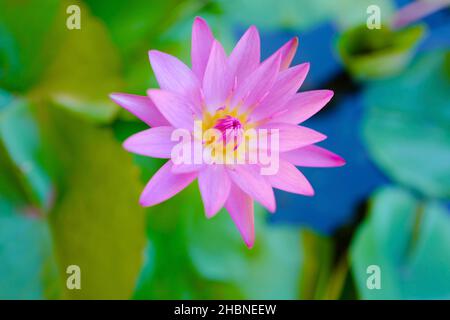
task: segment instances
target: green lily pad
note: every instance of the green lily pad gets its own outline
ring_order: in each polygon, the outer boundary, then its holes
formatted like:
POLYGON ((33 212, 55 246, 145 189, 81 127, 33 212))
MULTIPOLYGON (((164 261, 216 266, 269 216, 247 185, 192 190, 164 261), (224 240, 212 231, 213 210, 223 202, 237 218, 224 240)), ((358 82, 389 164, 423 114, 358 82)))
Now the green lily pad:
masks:
POLYGON ((368 148, 377 164, 394 180, 402 184, 413 188, 430 197, 450 198, 450 80, 446 75, 443 67, 444 59, 444 53, 437 52, 420 57, 408 70, 397 77, 372 84, 364 94, 364 99, 368 109, 365 117, 363 131, 368 148))
POLYGON ((120 73, 120 60, 117 50, 111 41, 107 30, 100 20, 91 16, 87 7, 79 5, 82 15, 80 30, 63 28, 62 33, 63 41, 57 51, 56 57, 49 66, 39 85, 31 94, 34 99, 43 97, 86 119, 96 122, 107 123, 113 120, 118 111, 118 107, 108 97, 111 92, 117 91, 121 84, 120 73))
POLYGON ((450 53, 449 51, 446 55, 445 62, 445 69, 447 73, 448 78, 450 79, 450 53))
POLYGON ((194 183, 175 197, 149 210, 148 219, 148 230, 149 244, 146 253, 146 262, 142 270, 134 297, 138 299, 288 299, 298 299, 300 292, 300 280, 302 256, 302 247, 299 231, 292 228, 280 226, 269 226, 264 219, 265 212, 259 207, 256 211, 256 226, 257 236, 255 245, 251 250, 247 248, 227 212, 223 210, 210 220, 205 217, 197 184, 194 183))
POLYGON ((5 155, 9 160, 6 159, 2 161, 6 164, 7 175, 11 176, 10 185, 13 188, 15 184, 12 177, 16 176, 22 189, 28 198, 35 204, 45 210, 49 209, 51 204, 53 193, 53 189, 52 182, 47 169, 44 165, 46 157, 38 128, 33 118, 28 101, 21 99, 13 99, 7 106, 0 110, 0 144, 3 146, 5 155))
POLYGON ((366 24, 369 17, 370 17, 371 13, 367 13, 368 8, 371 6, 376 6, 379 8, 381 24, 389 24, 396 10, 396 6, 395 1, 387 0, 342 0, 333 2, 334 6, 331 18, 335 21, 338 27, 342 30, 346 30, 362 24, 366 24))
POLYGON ((81 290, 63 290, 64 298, 87 299, 127 299, 131 297, 141 263, 145 242, 145 229, 144 210, 138 205, 138 197, 143 186, 139 183, 138 169, 133 165, 131 156, 123 150, 121 146, 115 139, 111 130, 107 128, 97 128, 85 121, 73 116, 63 109, 41 107, 40 112, 40 125, 46 129, 45 135, 58 157, 61 175, 58 182, 59 190, 55 206, 50 215, 51 227, 62 278, 67 279, 66 268, 70 265, 78 265, 81 270, 81 290))
MULTIPOLYGON (((196 269, 189 253, 188 220, 192 214, 199 215, 204 218, 202 207, 196 184, 192 184, 173 198, 157 206, 148 209, 147 222, 147 228, 148 242, 145 259, 134 295, 134 299, 205 299, 236 298, 243 297, 232 283, 210 280, 201 275, 196 269)), ((155 166, 158 162, 152 162, 155 166)), ((149 170, 145 167, 144 172, 149 170)))
MULTIPOLYGON (((266 211, 257 206, 255 212, 255 222, 256 238, 254 248, 248 249, 245 245, 229 214, 224 209, 211 219, 205 217, 202 206, 199 205, 197 210, 193 210, 188 217, 187 224, 188 250, 194 266, 203 277, 210 280, 231 283, 238 288, 242 296, 247 299, 298 299, 300 288, 300 280, 302 257, 302 248, 299 230, 291 227, 285 226, 268 225, 265 219, 266 211)), ((201 199, 197 190, 196 198, 201 199)))
POLYGON ((64 18, 62 14, 64 10, 61 2, 57 0, 29 0, 25 2, 12 0, 0 0, 0 86, 11 91, 25 91, 38 81, 50 60, 53 58, 55 49, 58 45, 60 39, 59 34, 60 30, 65 26, 64 18))
POLYGON ((19 210, 0 197, 0 299, 33 299, 56 298, 59 296, 60 285, 55 258, 53 252, 50 231, 45 219, 30 216, 23 209, 19 210))
POLYGON ((218 3, 222 6, 225 17, 233 22, 246 26, 253 24, 263 29, 273 29, 285 28, 295 30, 308 30, 321 23, 328 21, 334 21, 339 29, 345 29, 360 24, 365 23, 369 15, 367 13, 367 7, 371 5, 376 5, 380 7, 381 13, 381 21, 388 22, 393 13, 395 7, 391 0, 343 0, 339 1, 317 0, 306 0, 302 1, 294 0, 283 0, 280 4, 280 0, 248 0, 244 1, 232 0, 219 0, 218 3))
POLYGON ((445 208, 435 202, 422 202, 416 199, 408 192, 400 188, 388 187, 377 192, 372 199, 369 218, 359 228, 351 246, 351 255, 353 275, 359 292, 362 298, 367 299, 450 299, 450 218, 445 208), (368 276, 367 268, 372 265, 380 267, 380 289, 369 289, 367 285, 368 276))
POLYGON ((395 31, 390 30, 388 26, 381 26, 383 28, 370 30, 365 24, 351 29, 350 29, 341 34, 337 43, 337 50, 344 64, 350 73, 356 78, 362 80, 367 80, 391 76, 397 74, 401 71, 408 65, 412 58, 417 45, 425 33, 425 27, 421 25, 414 26, 406 29, 395 31))
POLYGON ((325 20, 329 13, 329 1, 324 0, 306 1, 286 0, 280 5, 279 1, 273 0, 260 0, 238 1, 234 0, 228 1, 221 0, 219 2, 223 8, 226 17, 232 21, 239 23, 245 26, 254 24, 260 28, 271 29, 279 28, 300 29, 305 29, 317 23, 325 20))

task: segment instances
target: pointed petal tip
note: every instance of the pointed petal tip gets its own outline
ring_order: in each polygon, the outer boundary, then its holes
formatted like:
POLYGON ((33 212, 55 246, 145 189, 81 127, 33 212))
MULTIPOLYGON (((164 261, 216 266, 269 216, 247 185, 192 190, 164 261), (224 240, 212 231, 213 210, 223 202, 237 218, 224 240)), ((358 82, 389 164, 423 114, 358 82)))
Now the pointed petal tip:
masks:
POLYGON ((121 95, 122 94, 114 92, 112 93, 111 93, 108 95, 110 99, 116 102, 116 100, 119 100, 121 95))
POLYGON ((194 24, 198 23, 202 23, 207 24, 206 20, 200 16, 196 16, 194 19, 194 24))
POLYGON ((219 212, 221 208, 216 209, 212 206, 207 206, 205 202, 203 202, 204 206, 204 212, 207 219, 211 219, 212 218, 219 212))
POLYGON ((126 102, 127 101, 125 101, 128 95, 129 94, 124 93, 120 93, 114 92, 109 94, 109 97, 112 101, 121 106, 122 104, 126 102))
POLYGON ((245 245, 246 245, 248 249, 252 249, 254 245, 254 239, 244 239, 245 245))
POLYGON ((151 63, 152 63, 152 60, 156 59, 162 56, 167 54, 163 52, 158 50, 153 49, 148 51, 148 55, 151 63))
POLYGON ((129 148, 129 139, 131 138, 127 138, 122 144, 122 146, 126 151, 130 151, 129 148))
POLYGON ((217 210, 212 210, 211 208, 207 209, 205 207, 205 215, 208 220, 212 219, 220 210, 221 209, 217 210))
POLYGON ((318 133, 317 138, 318 139, 317 142, 323 141, 327 139, 328 138, 327 135, 326 135, 322 133, 318 133))
POLYGON ((123 149, 126 150, 126 151, 134 154, 135 153, 135 149, 133 147, 133 140, 134 134, 126 139, 125 140, 122 144, 123 149))
POLYGON ((147 202, 141 197, 139 200, 139 205, 142 207, 147 208, 145 207, 149 207, 152 205, 147 204, 147 202))
POLYGON ((345 159, 338 155, 336 155, 335 160, 336 167, 340 167, 346 165, 346 161, 345 159))
POLYGON ((310 184, 310 189, 304 193, 305 196, 312 197, 315 195, 315 191, 311 185, 310 184))
POLYGON ((269 213, 274 214, 276 213, 276 203, 274 203, 274 206, 269 208, 267 208, 269 212, 269 213))
POLYGON ((258 28, 254 25, 252 25, 248 28, 248 32, 254 33, 259 36, 259 32, 258 28))
POLYGON ((196 16, 194 19, 194 21, 192 27, 193 31, 196 29, 202 29, 207 31, 207 32, 212 34, 210 30, 210 28, 206 20, 200 16, 196 16))
POLYGON ((139 199, 139 205, 144 208, 148 208, 153 206, 157 204, 159 203, 154 203, 151 201, 147 201, 144 199, 139 199))
POLYGON ((333 90, 325 89, 323 90, 319 90, 317 91, 321 91, 323 95, 323 99, 326 100, 327 100, 325 104, 327 104, 334 96, 334 92, 333 90))
POLYGON ((307 62, 300 65, 300 67, 301 65, 303 70, 303 67, 306 71, 304 72, 308 73, 310 69, 311 64, 309 63, 311 62, 307 62))

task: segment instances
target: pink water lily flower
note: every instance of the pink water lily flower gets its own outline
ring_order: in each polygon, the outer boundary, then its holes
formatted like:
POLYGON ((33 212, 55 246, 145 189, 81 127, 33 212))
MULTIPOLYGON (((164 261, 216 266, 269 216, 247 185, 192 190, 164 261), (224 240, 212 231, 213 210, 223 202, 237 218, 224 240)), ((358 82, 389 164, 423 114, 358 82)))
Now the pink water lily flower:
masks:
MULTIPOLYGON (((130 152, 151 157, 169 159, 151 179, 141 194, 140 201, 141 206, 152 206, 171 198, 197 179, 207 218, 212 218, 222 207, 226 208, 248 247, 252 247, 254 243, 254 199, 271 212, 276 210, 276 205, 273 188, 308 196, 314 195, 313 188, 296 166, 315 167, 329 167, 342 166, 346 162, 339 156, 314 144, 327 138, 322 134, 298 124, 308 119, 326 105, 333 96, 333 91, 327 90, 297 92, 305 79, 309 69, 308 63, 290 67, 298 45, 298 38, 293 38, 267 59, 260 62, 260 40, 258 30, 253 26, 248 29, 228 56, 220 42, 216 40, 206 22, 197 16, 192 28, 191 69, 175 57, 155 50, 149 52, 150 62, 161 89, 149 89, 146 96, 117 93, 111 94, 111 99, 152 127, 127 139, 123 147, 130 152), (277 173, 269 175, 261 175, 260 164, 244 162, 240 164, 216 163, 189 164, 175 163, 172 152, 177 142, 172 137, 173 131, 180 128, 194 133, 195 122, 200 120, 204 129, 214 129, 223 133, 223 144, 233 144, 232 153, 240 148, 243 133, 247 129, 275 129, 279 137, 279 155, 277 173)), ((208 146, 210 142, 202 140, 202 146, 208 146)))

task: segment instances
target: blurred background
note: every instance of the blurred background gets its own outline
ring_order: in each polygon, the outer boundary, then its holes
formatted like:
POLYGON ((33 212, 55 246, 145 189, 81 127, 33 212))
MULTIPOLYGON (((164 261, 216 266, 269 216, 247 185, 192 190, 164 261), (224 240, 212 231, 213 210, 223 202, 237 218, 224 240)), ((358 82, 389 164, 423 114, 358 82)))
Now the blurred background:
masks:
POLYGON ((152 0, 90 0, 80 1, 36 0, 0 0, 0 299, 422 299, 450 299, 450 11, 448 1, 368 0, 152 0), (195 184, 165 203, 145 210, 137 204, 143 186, 163 162, 129 154, 120 145, 125 138, 147 126, 109 101, 109 92, 124 92, 144 95, 147 88, 158 87, 148 61, 147 51, 154 48, 177 56, 189 64, 191 24, 197 14, 205 18, 229 51, 249 25, 255 24, 261 32, 263 59, 292 37, 299 36, 299 49, 293 63, 311 62, 311 71, 301 90, 332 88, 336 95, 328 106, 305 124, 326 134, 329 138, 321 144, 344 157, 348 164, 342 168, 302 169, 317 192, 313 198, 277 192, 278 212, 270 216, 261 207, 256 210, 256 245, 248 251, 225 210, 209 221, 205 218, 197 186, 195 184), (81 8, 81 30, 66 29, 67 7, 74 4, 81 8), (78 265, 81 269, 81 290, 66 289, 67 266, 78 265), (383 28, 371 30, 366 27, 369 5, 378 5, 383 28), (381 268, 381 289, 369 289, 367 268, 374 264, 381 268))

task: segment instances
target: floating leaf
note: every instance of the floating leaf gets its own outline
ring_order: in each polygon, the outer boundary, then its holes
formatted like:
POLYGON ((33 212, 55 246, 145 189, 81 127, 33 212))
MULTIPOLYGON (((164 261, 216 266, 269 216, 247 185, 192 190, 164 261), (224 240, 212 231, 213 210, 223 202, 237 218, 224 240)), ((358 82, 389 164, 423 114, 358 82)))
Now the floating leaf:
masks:
POLYGON ((260 28, 271 29, 283 27, 293 29, 305 29, 323 21, 327 18, 330 11, 330 2, 326 0, 305 1, 291 0, 283 1, 282 6, 277 0, 250 0, 246 1, 226 0, 220 0, 219 2, 223 8, 226 17, 232 21, 246 26, 254 24, 260 28))
POLYGON ((425 33, 425 27, 420 25, 397 31, 392 31, 386 25, 379 29, 369 30, 365 24, 360 26, 350 29, 342 34, 338 40, 337 48, 342 60, 349 71, 355 78, 363 80, 385 77, 397 74, 407 66, 411 59, 419 42, 425 33))
POLYGON ((371 85, 365 94, 365 102, 368 108, 364 124, 364 134, 369 150, 378 164, 392 179, 417 190, 425 195, 433 197, 450 198, 450 80, 446 75, 443 67, 444 57, 442 51, 420 57, 408 70, 397 77, 371 85))
POLYGON ((341 30, 343 29, 363 23, 367 20, 368 16, 367 11, 368 6, 372 5, 376 5, 380 8, 382 21, 388 21, 392 15, 394 7, 391 0, 344 0, 331 2, 327 0, 283 0, 280 4, 280 0, 248 0, 244 1, 230 0, 220 0, 217 2, 222 5, 225 15, 229 19, 242 25, 249 25, 254 24, 263 29, 274 29, 285 28, 297 30, 306 30, 324 22, 330 20, 335 22, 341 30))
POLYGON ((364 24, 367 24, 368 19, 370 18, 374 11, 370 10, 375 6, 379 8, 380 20, 383 24, 388 24, 393 16, 395 11, 396 1, 386 0, 343 0, 334 2, 334 13, 331 18, 335 21, 341 30, 346 30, 353 27, 364 24))
POLYGON ((361 132, 361 123, 365 112, 365 108, 360 94, 353 94, 338 101, 339 97, 332 100, 332 105, 326 106, 324 110, 308 120, 303 124, 325 134, 331 138, 320 143, 320 146, 337 153, 346 160, 346 165, 338 168, 309 168, 303 167, 299 168, 305 175, 311 183, 315 191, 314 197, 307 197, 280 191, 275 192, 277 199, 277 213, 271 216, 270 220, 276 223, 285 223, 305 226, 325 235, 331 235, 344 226, 353 223, 360 207, 376 188, 389 181, 375 165, 365 145, 361 132))
POLYGON ((245 299, 295 299, 299 297, 300 279, 302 255, 302 249, 299 231, 292 228, 266 224, 263 216, 265 212, 258 209, 255 213, 255 227, 257 234, 255 245, 251 250, 245 247, 240 235, 227 212, 223 211, 209 221, 201 211, 192 216, 189 225, 189 250, 194 264, 200 273, 208 279, 233 283, 240 291, 245 299))
POLYGON ((81 290, 64 290, 64 296, 68 298, 99 299, 127 299, 131 296, 141 263, 145 240, 145 231, 144 210, 138 205, 138 196, 143 186, 139 183, 137 168, 132 165, 132 158, 121 147, 114 138, 111 130, 107 128, 97 128, 80 119, 74 118, 66 111, 49 108, 40 108, 40 124, 47 129, 46 136, 59 158, 63 175, 60 182, 60 190, 55 207, 51 214, 50 219, 57 254, 63 280, 67 277, 65 272, 68 265, 78 265, 81 269, 81 290))
POLYGON ((390 187, 379 190, 373 197, 368 219, 359 229, 352 243, 351 255, 353 274, 361 297, 365 299, 450 299, 450 219, 448 213, 444 207, 434 202, 428 202, 424 203, 417 200, 409 193, 399 188, 390 187), (372 265, 377 265, 380 269, 381 289, 369 289, 367 284, 368 278, 367 268, 372 265))
MULTIPOLYGON (((18 176, 23 188, 31 201, 47 211, 50 208, 53 191, 52 183, 49 174, 44 166, 45 158, 39 131, 30 111, 30 105, 28 101, 20 99, 15 99, 0 111, 0 142, 3 146, 7 155, 11 161, 14 167, 10 167, 7 174, 18 176)), ((4 160, 5 164, 9 160, 4 160)))
POLYGON ((135 295, 139 299, 234 299, 238 298, 257 299, 269 298, 274 299, 296 299, 299 295, 302 252, 299 232, 289 227, 269 226, 263 220, 263 211, 258 209, 256 213, 256 221, 257 239, 254 247, 249 251, 227 212, 223 210, 210 220, 205 217, 197 184, 192 184, 177 196, 149 210, 148 221, 148 235, 151 242, 148 246, 146 263, 142 270, 135 295))
POLYGON ((55 258, 53 252, 50 231, 45 219, 41 219, 36 217, 27 216, 25 212, 17 210, 9 203, 0 198, 0 299, 32 299, 57 298, 59 290, 59 282, 55 258))
POLYGON ((85 118, 98 122, 111 122, 118 110, 118 106, 111 102, 108 95, 120 87, 121 81, 119 76, 120 62, 116 49, 111 42, 105 26, 98 19, 91 17, 87 8, 82 5, 81 10, 82 14, 81 29, 68 30, 64 25, 62 35, 64 40, 59 49, 57 55, 46 71, 46 73, 39 86, 33 90, 32 96, 49 98, 55 103, 85 118))
POLYGON ((135 293, 134 298, 139 299, 217 299, 229 297, 242 297, 233 285, 222 281, 214 281, 206 279, 196 269, 189 254, 188 219, 193 215, 200 215, 204 219, 202 212, 202 206, 196 185, 192 184, 173 198, 157 206, 150 209, 147 217, 148 223, 147 227, 149 242, 146 252, 146 260, 141 272, 135 293))
POLYGON ((61 14, 62 6, 59 0, 29 0, 25 1, 5 0, 0 0, 0 86, 12 91, 24 91, 32 86, 40 77, 54 54, 54 48, 59 44, 59 31, 64 24, 61 14))

